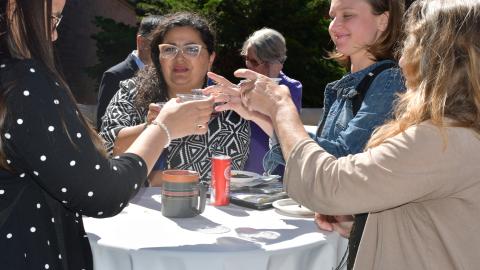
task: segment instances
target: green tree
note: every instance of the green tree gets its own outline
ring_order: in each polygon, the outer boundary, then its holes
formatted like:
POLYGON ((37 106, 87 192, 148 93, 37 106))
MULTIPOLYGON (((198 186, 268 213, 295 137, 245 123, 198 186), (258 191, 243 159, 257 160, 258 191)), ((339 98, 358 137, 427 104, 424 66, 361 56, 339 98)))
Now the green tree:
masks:
POLYGON ((118 23, 111 19, 100 17, 96 17, 94 23, 101 30, 96 34, 91 37, 97 42, 97 56, 99 60, 97 64, 87 69, 87 72, 89 76, 96 79, 98 83, 101 79, 103 72, 110 68, 111 66, 115 65, 124 59, 136 46, 136 28, 122 23, 118 23))
MULTIPOLYGON (((285 73, 303 83, 303 101, 304 107, 323 107, 323 91, 326 83, 339 78, 345 71, 334 62, 325 58, 332 45, 328 33, 328 16, 329 0, 143 0, 139 1, 131 0, 130 2, 135 4, 138 17, 153 14, 165 14, 178 11, 191 11, 198 12, 212 21, 217 31, 217 56, 213 70, 233 80, 233 71, 245 66, 239 54, 243 41, 253 32, 263 27, 269 27, 277 30, 285 36, 287 42, 288 58, 284 67, 285 73)), ((103 35, 103 39, 97 36, 96 39, 99 44, 99 56, 101 60, 106 59, 106 53, 118 53, 107 50, 111 46, 109 39, 115 37, 118 30, 112 29, 113 25, 101 20, 99 26, 104 30, 98 34, 103 35)), ((126 54, 122 54, 121 59, 110 54, 107 57, 120 61, 126 54)))

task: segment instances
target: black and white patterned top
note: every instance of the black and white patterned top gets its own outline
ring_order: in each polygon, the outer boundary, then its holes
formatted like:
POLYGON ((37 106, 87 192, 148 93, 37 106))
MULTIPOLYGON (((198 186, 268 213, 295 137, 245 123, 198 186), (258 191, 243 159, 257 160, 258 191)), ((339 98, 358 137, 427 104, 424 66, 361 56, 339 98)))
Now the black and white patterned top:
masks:
POLYGON ((0 170, 0 269, 73 269, 77 270, 93 268, 90 246, 83 227, 82 216, 102 218, 112 216, 120 212, 144 182, 147 176, 147 169, 143 159, 136 155, 128 154, 107 160, 94 146, 85 127, 79 119, 74 103, 59 84, 52 79, 41 65, 32 60, 21 60, 5 59, 0 61, 0 92, 7 109, 6 120, 0 132, 2 145, 7 157, 7 162, 14 171, 0 170))
MULTIPOLYGON (((200 173, 201 179, 208 180, 211 167, 211 156, 217 154, 229 155, 232 159, 232 169, 237 170, 242 170, 248 157, 250 138, 250 127, 247 121, 242 118, 233 111, 224 111, 216 115, 209 123, 209 128, 207 134, 187 136, 179 139, 173 140, 168 148, 167 164, 167 168, 195 170, 200 173)), ((105 115, 102 118, 101 135, 106 141, 106 146, 110 152, 113 148, 113 144, 120 130, 125 127, 134 126, 144 123, 146 119, 147 110, 139 108, 134 104, 136 93, 136 85, 134 79, 129 79, 121 82, 119 91, 115 94, 107 108, 105 115)))

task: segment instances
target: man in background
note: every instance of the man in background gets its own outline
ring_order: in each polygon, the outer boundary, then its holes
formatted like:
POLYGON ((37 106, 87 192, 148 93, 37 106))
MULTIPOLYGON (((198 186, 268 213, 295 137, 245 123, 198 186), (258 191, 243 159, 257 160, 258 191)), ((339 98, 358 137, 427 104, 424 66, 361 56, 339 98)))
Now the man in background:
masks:
POLYGON ((99 88, 96 122, 97 130, 99 130, 102 122, 101 119, 111 99, 119 88, 119 82, 133 77, 138 70, 151 63, 150 54, 150 44, 149 35, 162 21, 163 16, 157 15, 149 15, 151 16, 144 17, 141 22, 136 37, 136 49, 131 52, 125 60, 110 68, 104 72, 99 88))

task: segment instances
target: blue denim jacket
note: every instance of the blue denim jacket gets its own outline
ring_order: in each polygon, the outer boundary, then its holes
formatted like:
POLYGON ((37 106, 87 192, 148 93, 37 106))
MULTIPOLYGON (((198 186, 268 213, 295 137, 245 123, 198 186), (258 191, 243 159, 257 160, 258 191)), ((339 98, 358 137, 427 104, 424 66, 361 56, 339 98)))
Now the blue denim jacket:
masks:
MULTIPOLYGON (((351 99, 356 93, 355 88, 367 74, 379 65, 391 61, 385 60, 376 63, 364 69, 354 73, 349 73, 337 81, 327 84, 325 91, 324 108, 326 113, 323 116, 325 123, 322 131, 310 135, 317 143, 329 153, 337 157, 345 156, 349 154, 354 154, 362 152, 374 129, 383 123, 392 116, 392 104, 396 98, 396 94, 405 90, 404 81, 401 72, 399 68, 391 68, 384 71, 377 76, 372 83, 365 96, 361 106, 355 117, 353 116, 351 99)), ((265 172, 269 173, 280 164, 285 165, 279 144, 274 144, 271 149, 265 156, 263 162, 265 172)))

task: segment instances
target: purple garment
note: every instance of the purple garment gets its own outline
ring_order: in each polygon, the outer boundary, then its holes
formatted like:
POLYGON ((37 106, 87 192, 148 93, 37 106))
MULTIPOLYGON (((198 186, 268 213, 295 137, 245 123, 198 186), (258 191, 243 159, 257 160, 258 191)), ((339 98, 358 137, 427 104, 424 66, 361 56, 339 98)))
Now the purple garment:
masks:
MULTIPOLYGON (((269 149, 269 137, 258 125, 253 122, 250 122, 251 131, 250 152, 249 156, 246 162, 245 170, 263 174, 264 170, 262 164, 264 156, 269 149)), ((279 77, 281 80, 279 84, 287 86, 290 90, 291 97, 299 112, 301 108, 302 104, 302 84, 298 81, 288 77, 282 72, 280 72, 279 77)), ((276 171, 277 175, 279 173, 283 174, 283 172, 276 171)))

